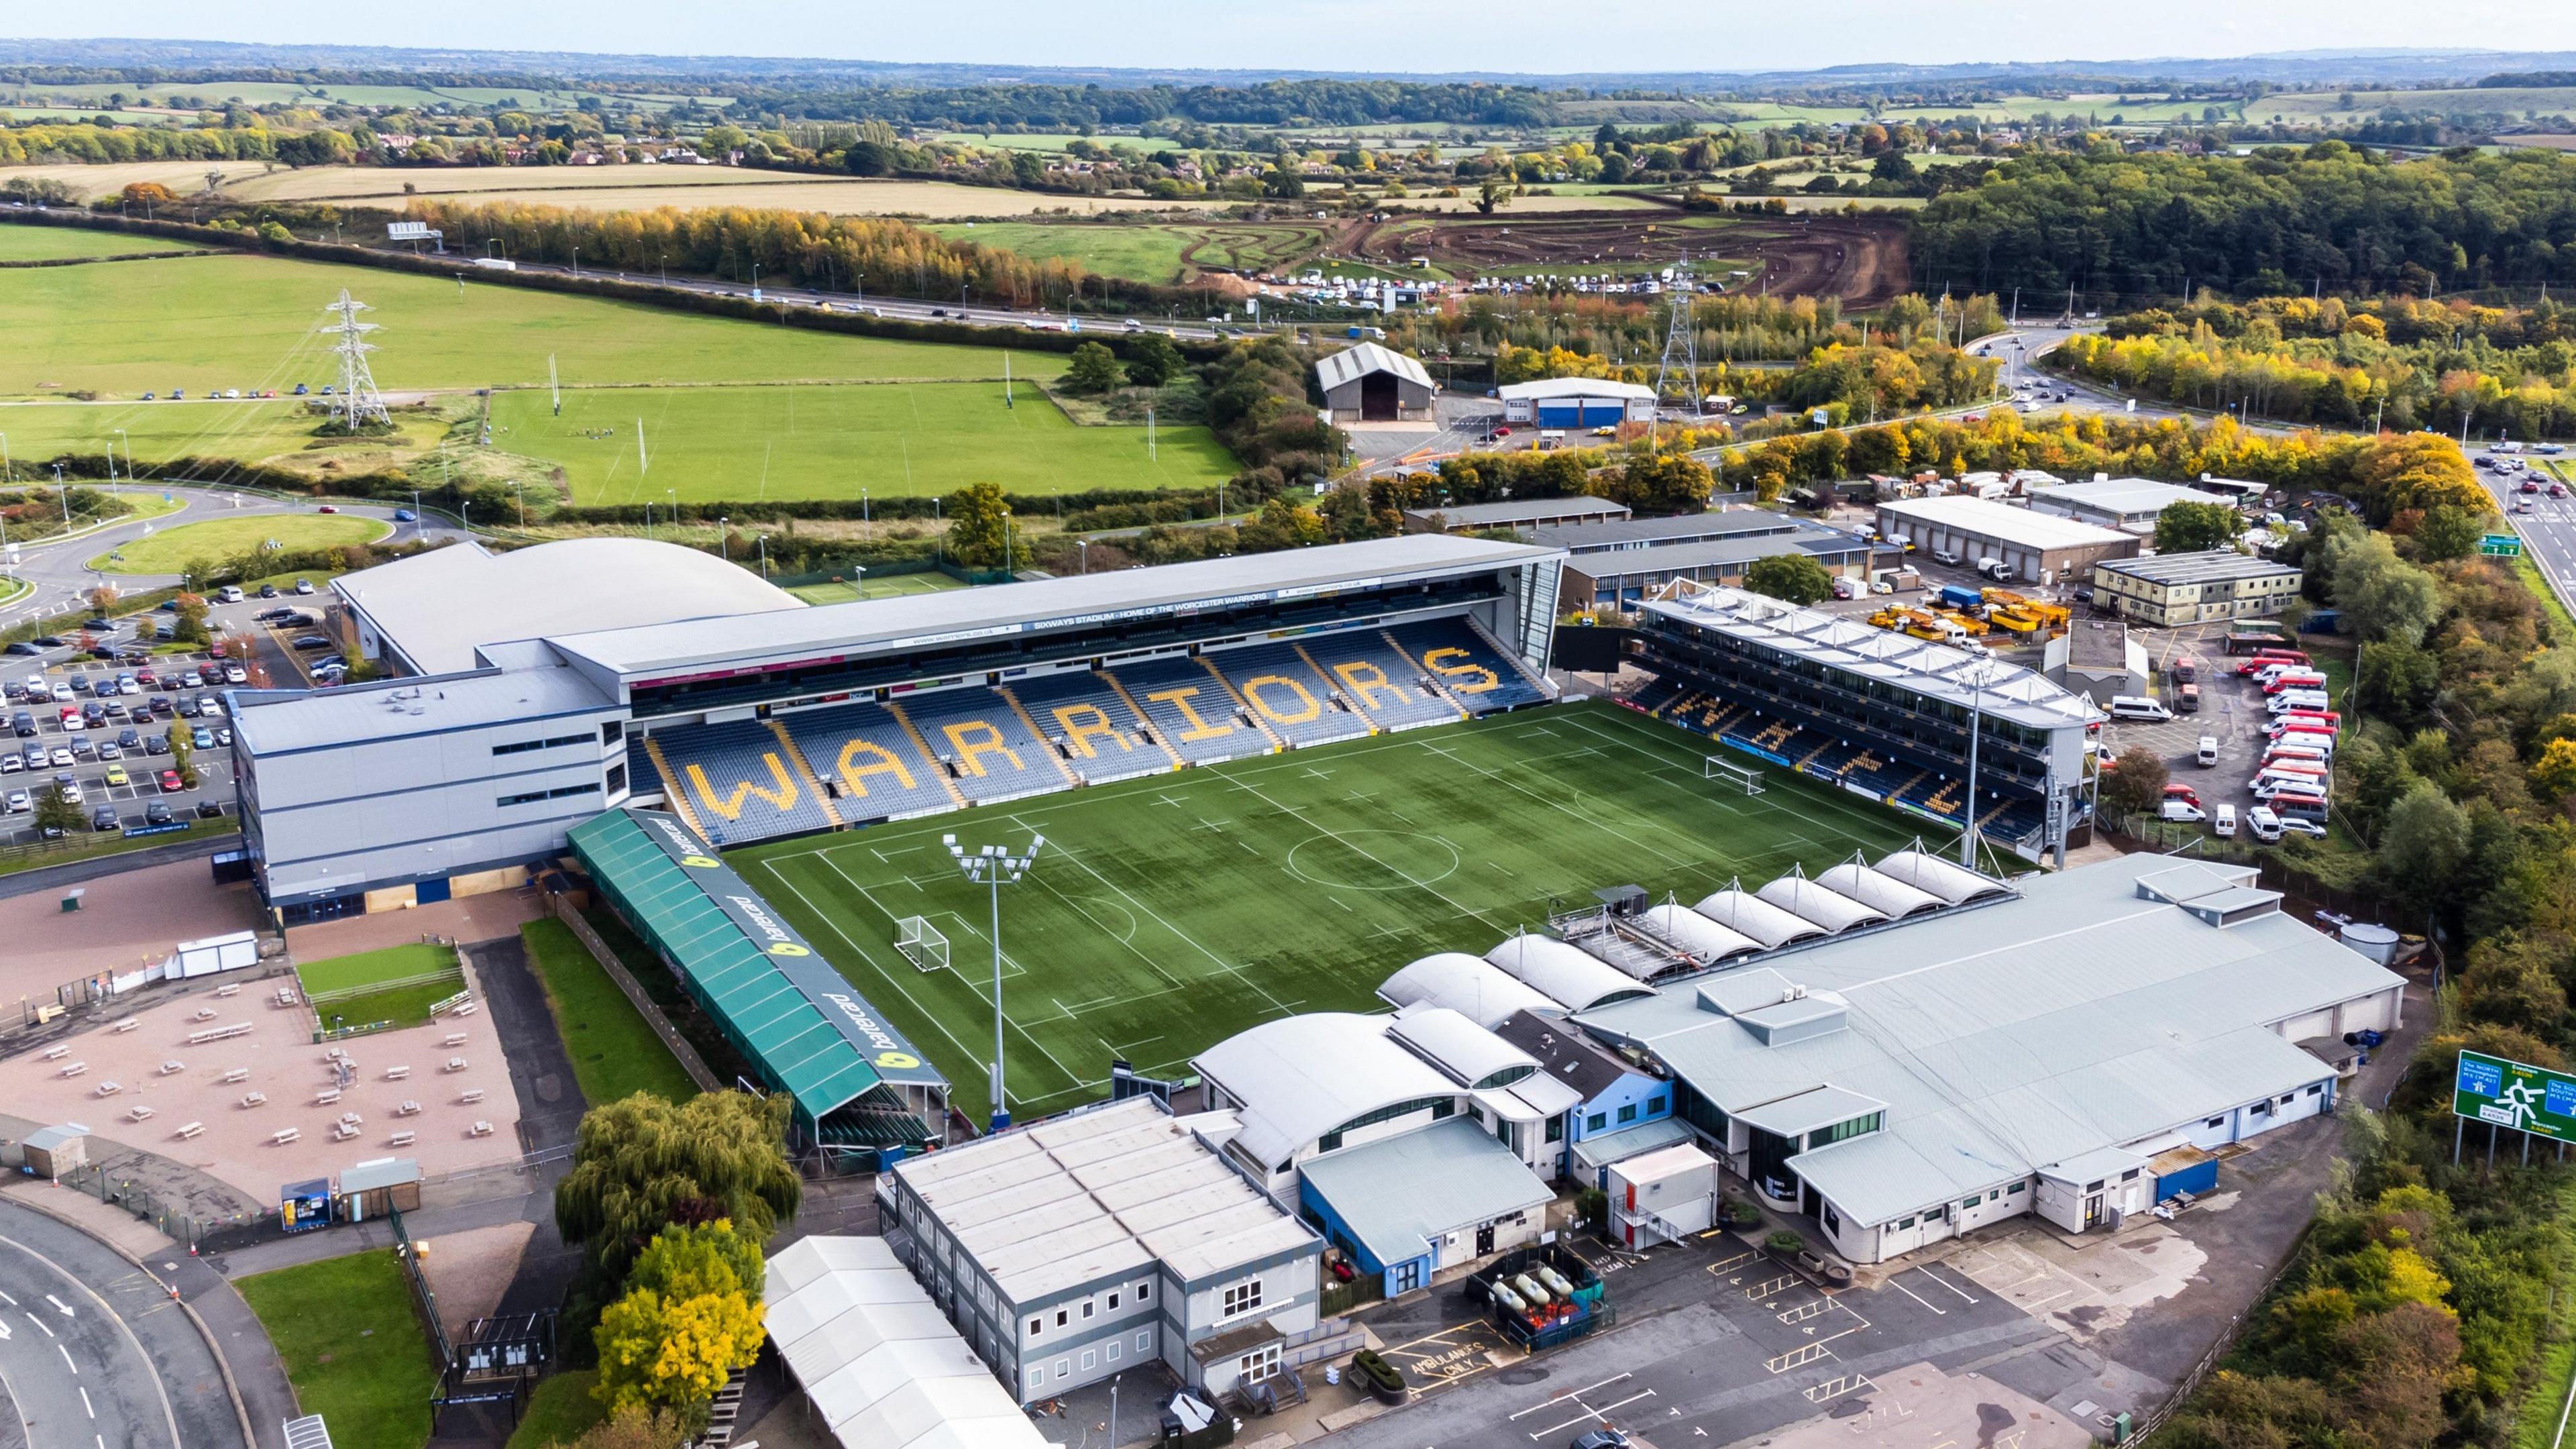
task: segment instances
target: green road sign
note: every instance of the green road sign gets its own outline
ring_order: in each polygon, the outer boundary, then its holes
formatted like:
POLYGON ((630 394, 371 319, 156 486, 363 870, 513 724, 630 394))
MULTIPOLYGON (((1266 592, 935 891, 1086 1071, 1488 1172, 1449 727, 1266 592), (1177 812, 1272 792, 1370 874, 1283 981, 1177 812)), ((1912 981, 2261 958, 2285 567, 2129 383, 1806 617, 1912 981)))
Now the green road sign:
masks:
POLYGON ((2460 1053, 2455 1078, 2454 1109, 2455 1115, 2559 1141, 2576 1140, 2576 1079, 2555 1071, 2465 1050, 2460 1053))
POLYGON ((2515 534, 2490 534, 2481 536, 2480 553, 2485 556, 2518 557, 2522 552, 2522 540, 2515 534))

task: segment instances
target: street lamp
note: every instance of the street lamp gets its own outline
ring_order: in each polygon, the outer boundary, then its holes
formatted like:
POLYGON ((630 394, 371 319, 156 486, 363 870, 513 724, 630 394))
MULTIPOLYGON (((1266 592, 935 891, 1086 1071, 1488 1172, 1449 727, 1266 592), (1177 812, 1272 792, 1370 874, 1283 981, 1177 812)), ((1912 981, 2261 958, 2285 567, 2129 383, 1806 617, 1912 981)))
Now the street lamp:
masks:
POLYGON ((718 520, 720 549, 720 556, 723 561, 729 563, 729 518, 720 516, 718 520))
POLYGON ((756 540, 759 552, 761 575, 765 582, 769 576, 769 568, 766 558, 766 534, 758 536, 756 540))
MULTIPOLYGON (((125 442, 128 481, 135 479, 135 473, 131 451, 130 439, 126 429, 120 427, 112 430, 118 438, 125 442)), ((110 460, 111 482, 113 482, 113 469, 114 451, 112 446, 110 450, 110 460)))
POLYGON ((1003 1000, 1002 995, 1003 952, 999 928, 999 889, 1005 883, 1017 883, 1032 866, 1043 843, 1043 835, 1034 835, 1026 853, 1015 856, 999 845, 986 845, 970 855, 950 833, 942 841, 968 881, 987 885, 990 892, 995 1046, 990 1083, 992 1113, 989 1130, 997 1132, 1008 1127, 1010 1122, 1005 1093, 1003 1000))
POLYGON ((1079 552, 1080 564, 1079 572, 1087 575, 1087 554, 1089 543, 1088 539, 1077 539, 1076 541, 1079 552))
POLYGON ((1982 689, 1987 670, 1985 660, 1972 662, 1968 674, 1973 689, 1967 760, 1965 812, 1962 829, 1961 864, 1973 870, 1975 866, 1974 851, 1976 836, 1977 801, 1975 792, 1981 731, 1982 689))

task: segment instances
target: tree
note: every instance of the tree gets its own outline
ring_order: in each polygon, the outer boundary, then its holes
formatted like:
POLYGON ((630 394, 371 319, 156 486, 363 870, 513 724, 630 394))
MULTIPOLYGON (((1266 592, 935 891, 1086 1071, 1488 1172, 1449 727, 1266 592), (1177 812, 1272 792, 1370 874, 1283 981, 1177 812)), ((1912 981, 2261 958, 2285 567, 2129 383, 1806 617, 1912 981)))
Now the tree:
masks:
POLYGON ((2531 781, 2535 789, 2550 799, 2561 800, 2576 792, 2576 739, 2562 737, 2549 740, 2530 770, 2531 781))
POLYGON ((777 1222, 793 1215, 801 1194, 800 1181, 783 1148, 789 1098, 728 1091, 701 1094, 680 1105, 642 1092, 589 1110, 581 1121, 571 1168, 555 1190, 556 1225, 567 1242, 579 1242, 612 1278, 618 1278, 665 1225, 679 1221, 728 1220, 754 1241, 765 1241, 777 1222))
POLYGON ((1749 591, 1803 605, 1831 597, 1833 592, 1833 576, 1812 557, 1803 553, 1775 555, 1755 560, 1744 570, 1743 585, 1749 591))
POLYGON ((113 584, 102 582, 83 595, 94 611, 100 614, 107 614, 122 597, 120 590, 113 584))
POLYGON ((1106 345, 1096 342, 1085 342, 1074 348, 1063 384, 1066 390, 1079 393, 1102 393, 1117 388, 1122 378, 1116 358, 1106 345))
POLYGON ((564 1449, 679 1449, 687 1440, 690 1433, 686 1419, 670 1410, 649 1410, 637 1405, 615 1410, 566 1445, 564 1449))
POLYGON ((1654 454, 1632 459, 1598 490, 1635 510, 1652 513, 1684 514, 1705 511, 1714 487, 1713 475, 1707 465, 1683 452, 1654 454))
POLYGON ((34 821, 41 832, 68 833, 79 830, 85 823, 78 807, 71 803, 59 784, 47 784, 34 796, 34 821))
POLYGON ((664 1228, 636 1259, 624 1297, 605 1311, 594 1333, 601 1374, 594 1392, 611 1409, 656 1408, 686 1410, 708 1401, 734 1371, 755 1361, 765 1335, 759 1298, 763 1273, 759 1246, 736 1233, 728 1220, 664 1228))
MULTIPOLYGON (((174 600, 174 638, 180 642, 204 646, 211 642, 207 626, 208 602, 196 593, 181 592, 174 600)), ((213 565, 193 562, 187 568, 192 579, 203 582, 206 573, 212 570, 213 565)))
POLYGON ((1273 551, 1322 543, 1326 535, 1324 520, 1315 509, 1291 502, 1287 497, 1273 497, 1265 503, 1260 514, 1242 525, 1238 531, 1240 546, 1246 551, 1273 551))
POLYGON ((193 735, 191 727, 184 719, 175 719, 167 728, 166 735, 170 748, 171 768, 179 774, 185 787, 193 790, 198 784, 198 773, 193 763, 193 735))
POLYGON ((2467 557, 2476 551, 2487 526, 2486 517, 2479 511, 2444 504, 2429 510, 2414 534, 2418 558, 2427 563, 2467 557))
POLYGON ((2387 536, 2373 533, 2337 551, 2333 564, 2333 594, 2348 630, 2367 641, 2396 640, 2413 646, 2421 643, 2442 611, 2440 584, 2428 572, 2399 558, 2387 536))
POLYGON ((2100 795, 2103 810, 2113 815, 2150 813, 2158 809, 2170 777, 2165 760, 2144 745, 2132 745, 2118 754, 2113 769, 2101 780, 2100 795))
POLYGON ((1134 343, 1125 366, 1126 378, 1131 385, 1143 387, 1161 387, 1185 370, 1185 360, 1169 339, 1159 334, 1147 334, 1134 343))
POLYGON ((1477 198, 1473 205, 1481 213, 1490 214, 1500 207, 1508 204, 1510 193, 1510 185, 1497 177, 1488 176, 1479 185, 1477 198))
POLYGON ((2204 503, 2185 500, 2171 503, 2159 512, 2155 532, 2155 549, 2160 554, 2209 551, 2229 545, 2245 528, 2244 516, 2227 502, 2204 503))
POLYGON ((989 481, 974 483, 947 496, 942 507, 948 524, 947 551, 965 565, 978 569, 1017 568, 1026 564, 1029 554, 1028 541, 1012 526, 1007 498, 1000 486, 989 481))
POLYGON ((2391 889, 2419 903, 2443 900, 2469 848, 2469 833, 2466 813, 2431 781, 2419 781, 2388 810, 2377 854, 2379 871, 2391 889))

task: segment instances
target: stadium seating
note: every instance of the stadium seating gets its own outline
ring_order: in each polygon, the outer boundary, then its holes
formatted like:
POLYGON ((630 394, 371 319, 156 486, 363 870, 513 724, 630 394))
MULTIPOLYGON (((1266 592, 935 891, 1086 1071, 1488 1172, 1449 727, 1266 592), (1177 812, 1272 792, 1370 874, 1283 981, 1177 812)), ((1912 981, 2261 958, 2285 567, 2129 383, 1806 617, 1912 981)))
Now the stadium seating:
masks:
POLYGON ((1270 731, 1294 746, 1314 745, 1363 736, 1373 729, 1367 715, 1335 705, 1336 691, 1289 644, 1266 644, 1205 654, 1203 660, 1214 664, 1270 731))
POLYGON ((948 786, 934 764, 922 757, 900 720, 880 705, 867 702, 780 714, 779 720, 817 774, 842 786, 836 809, 845 822, 858 822, 958 808, 965 800, 948 786))
POLYGON ((1073 781, 1052 748, 1035 735, 1009 700, 991 689, 977 687, 911 694, 895 702, 900 713, 909 719, 933 758, 953 763, 955 786, 970 800, 981 803, 1067 788, 1073 781))
POLYGON ((648 747, 648 736, 639 730, 627 733, 627 763, 630 788, 638 796, 648 796, 658 791, 669 797, 677 794, 672 782, 663 776, 648 747))
POLYGON ((1440 680, 1448 693, 1472 714, 1482 714, 1545 701, 1549 697, 1518 662, 1497 651, 1463 619, 1446 619, 1400 625, 1387 632, 1404 653, 1440 680))
POLYGON ((1885 798, 1893 795, 1925 773, 1918 767, 1900 762, 1883 751, 1865 748, 1844 768, 1843 778, 1846 782, 1871 791, 1885 798))
POLYGON ((1630 706, 1651 716, 1660 717, 1666 708, 1680 699, 1684 692, 1681 686, 1666 678, 1656 677, 1627 697, 1630 706))
POLYGON ((716 845, 732 844, 831 828, 839 822, 826 805, 819 784, 765 722, 746 720, 657 732, 652 738, 693 818, 716 845))
POLYGON ((1138 714, 1102 675, 1085 671, 1073 671, 1020 680, 1007 687, 1050 743, 1063 742, 1070 753, 1065 762, 1077 777, 1092 783, 1173 768, 1179 757, 1141 732, 1138 714))
POLYGON ((1303 638, 1296 642, 1304 655, 1334 686, 1380 730, 1455 721, 1464 717, 1464 708, 1423 685, 1423 671, 1378 630, 1356 629, 1303 638))
POLYGON ((1150 720, 1158 737, 1188 763, 1205 764, 1269 752, 1275 747, 1270 737, 1236 719, 1236 706, 1221 686, 1194 657, 1174 656, 1105 670, 1150 720))

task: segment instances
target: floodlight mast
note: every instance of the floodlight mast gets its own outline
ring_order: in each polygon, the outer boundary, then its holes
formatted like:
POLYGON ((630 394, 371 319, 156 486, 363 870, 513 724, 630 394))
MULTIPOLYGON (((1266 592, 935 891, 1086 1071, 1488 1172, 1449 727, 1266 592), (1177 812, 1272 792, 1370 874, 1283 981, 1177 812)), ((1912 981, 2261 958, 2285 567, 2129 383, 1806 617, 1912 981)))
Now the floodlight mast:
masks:
POLYGON ((987 885, 990 896, 990 921, 993 950, 993 994, 995 1044, 990 1077, 991 1111, 989 1131, 998 1132, 1010 1126, 1004 1070, 1003 953, 999 923, 999 892, 1002 885, 1018 883, 1033 865, 1044 843, 1042 835, 1034 835, 1025 854, 1014 855, 1001 845, 986 845, 969 854, 953 834, 946 834, 942 842, 968 881, 987 885))

